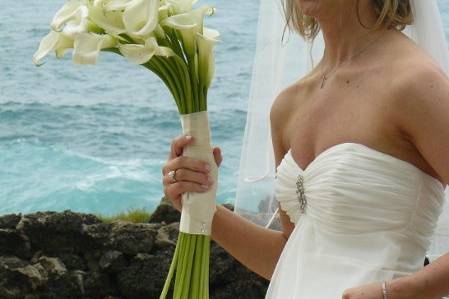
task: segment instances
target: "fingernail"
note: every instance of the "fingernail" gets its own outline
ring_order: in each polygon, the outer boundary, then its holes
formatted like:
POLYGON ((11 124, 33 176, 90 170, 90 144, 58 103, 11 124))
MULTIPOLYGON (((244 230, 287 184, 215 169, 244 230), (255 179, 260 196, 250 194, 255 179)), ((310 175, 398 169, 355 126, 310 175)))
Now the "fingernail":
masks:
POLYGON ((191 140, 192 138, 192 136, 188 135, 186 137, 187 140, 191 140))
POLYGON ((211 171, 211 168, 209 164, 206 164, 205 167, 207 171, 211 171))
POLYGON ((205 190, 209 189, 209 186, 205 185, 201 185, 201 188, 205 190))

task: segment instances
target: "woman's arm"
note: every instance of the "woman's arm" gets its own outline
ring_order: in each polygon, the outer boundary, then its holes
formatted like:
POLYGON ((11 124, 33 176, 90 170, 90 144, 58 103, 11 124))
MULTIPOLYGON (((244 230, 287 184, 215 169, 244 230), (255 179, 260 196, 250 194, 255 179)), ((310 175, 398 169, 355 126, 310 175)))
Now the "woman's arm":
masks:
MULTIPOLYGON (((449 80, 438 68, 428 63, 424 63, 421 67, 414 67, 412 72, 403 72, 408 75, 401 76, 398 89, 390 111, 394 111, 396 118, 401 129, 415 146, 445 184, 449 183, 449 80)), ((390 294, 388 299, 438 299, 449 295, 449 253, 447 253, 418 272, 408 276, 392 280, 387 283, 387 288, 390 294)), ((382 298, 379 283, 373 283, 345 291, 344 299, 378 299, 382 298)))
MULTIPOLYGON (((214 215, 212 226, 212 238, 231 255, 252 271, 269 280, 270 280, 278 260, 288 238, 285 233, 264 228, 253 223, 221 206, 217 206, 217 210, 214 215)), ((190 158, 181 156, 184 147, 194 141, 185 136, 181 136, 172 142, 171 151, 169 158, 163 169, 164 178, 163 180, 165 196, 172 201, 175 208, 181 211, 181 195, 185 192, 203 192, 207 190, 201 187, 209 184, 207 180, 207 170, 204 163, 190 158), (167 174, 172 170, 176 170, 176 176, 177 182, 174 184, 167 174)), ((217 165, 220 165, 222 159, 220 151, 214 148, 214 154, 217 165)), ((278 165, 279 157, 284 155, 277 150, 276 159, 278 165)))
MULTIPOLYGON (((269 280, 270 280, 277 262, 286 242, 287 237, 281 232, 266 229, 251 222, 227 209, 222 206, 217 206, 217 211, 215 212, 212 224, 212 233, 211 237, 231 255, 252 271, 269 280)), ((182 136, 177 138, 172 142, 171 153, 167 162, 163 168, 164 179, 163 180, 165 196, 172 202, 174 207, 180 212, 182 208, 181 195, 186 192, 203 192, 208 189, 200 187, 209 185, 207 178, 207 169, 203 162, 187 157, 181 156, 184 147, 194 141, 186 136, 182 136), (173 182, 167 175, 172 170, 176 170, 176 182, 173 182)), ((214 154, 217 165, 220 165, 222 159, 220 151, 216 148, 214 154)))
MULTIPOLYGON (((394 107, 399 114, 398 119, 402 129, 410 138, 413 143, 425 159, 431 166, 445 184, 449 183, 449 79, 437 68, 427 64, 412 72, 408 78, 404 78, 400 92, 401 96, 398 100, 399 107, 394 107)), ((392 298, 423 298, 428 299, 445 297, 449 295, 449 252, 430 264, 417 273, 408 277, 396 280, 391 282, 392 298), (417 295, 413 297, 404 297, 400 294, 413 294, 417 295)))
POLYGON ((280 255, 285 245, 287 238, 282 232, 266 229, 253 223, 229 210, 222 206, 217 206, 212 225, 212 238, 231 255, 252 271, 260 275, 268 280, 270 280, 280 255))
MULTIPOLYGON (((289 236, 294 228, 294 224, 290 222, 288 217, 284 211, 279 210, 283 232, 268 229, 257 225, 221 206, 217 206, 217 210, 213 218, 211 238, 227 251, 231 255, 252 271, 270 280, 278 260, 289 236)), ((203 162, 182 156, 183 148, 195 140, 182 136, 173 140, 169 157, 167 162, 164 166, 162 172, 164 176, 163 181, 165 196, 172 201, 175 208, 181 211, 181 195, 186 192, 203 192, 207 190, 204 186, 210 186, 211 182, 208 182, 208 171, 203 162), (176 170, 176 183, 172 182, 168 175, 171 170, 176 170)), ((270 114, 271 129, 276 165, 279 165, 286 152, 285 142, 282 137, 290 110, 288 100, 295 91, 292 87, 281 93, 273 103, 270 114)), ((215 160, 218 166, 222 163, 221 151, 215 147, 214 152, 215 160)))
MULTIPOLYGON (((270 280, 278 260, 288 238, 294 227, 285 212, 280 209, 279 210, 283 232, 266 229, 251 222, 239 216, 223 207, 219 207, 214 217, 212 229, 212 238, 224 248, 228 252, 248 268, 265 278, 270 280)), ((287 89, 280 94, 273 104, 270 112, 271 132, 275 158, 275 165, 279 165, 286 152, 282 133, 287 122, 286 119, 289 113, 287 100, 291 91, 287 89)))

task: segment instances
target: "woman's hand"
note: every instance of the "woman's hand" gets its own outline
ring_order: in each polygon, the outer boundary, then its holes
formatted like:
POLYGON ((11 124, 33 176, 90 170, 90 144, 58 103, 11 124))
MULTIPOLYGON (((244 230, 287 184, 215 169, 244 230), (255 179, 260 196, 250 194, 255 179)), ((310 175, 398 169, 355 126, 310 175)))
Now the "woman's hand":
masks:
MULTIPOLYGON (((181 203, 182 194, 186 192, 206 192, 212 185, 214 183, 209 174, 210 169, 205 162, 191 158, 182 156, 184 147, 192 143, 194 137, 183 135, 176 138, 172 141, 169 157, 162 169, 164 190, 165 197, 169 199, 177 210, 181 212, 182 206, 182 201, 181 203), (174 180, 168 175, 170 171, 175 171, 174 180)), ((220 166, 222 159, 221 151, 218 147, 213 149, 214 158, 217 166, 220 166)))
MULTIPOLYGON (((436 297, 423 295, 419 288, 408 280, 408 277, 403 277, 388 281, 386 285, 387 297, 389 299, 420 299, 427 298, 425 299, 438 298, 436 297)), ((382 288, 382 282, 376 282, 345 290, 342 299, 384 299, 382 288)))
POLYGON ((373 283, 354 288, 347 289, 343 294, 343 295, 342 299, 384 299, 383 293, 382 290, 382 283, 376 282, 377 283, 373 283))

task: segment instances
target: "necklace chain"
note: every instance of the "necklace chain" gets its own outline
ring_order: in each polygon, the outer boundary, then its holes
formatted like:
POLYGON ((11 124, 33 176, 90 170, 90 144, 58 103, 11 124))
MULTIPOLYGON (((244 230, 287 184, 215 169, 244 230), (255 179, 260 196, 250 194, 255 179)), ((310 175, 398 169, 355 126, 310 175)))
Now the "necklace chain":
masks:
POLYGON ((383 34, 381 34, 381 35, 370 42, 364 47, 349 58, 343 62, 343 63, 327 72, 323 72, 321 79, 322 79, 320 89, 323 89, 325 85, 331 74, 332 74, 336 71, 343 66, 347 64, 357 57, 362 54, 368 49, 369 49, 371 45, 378 41, 382 38, 383 34))

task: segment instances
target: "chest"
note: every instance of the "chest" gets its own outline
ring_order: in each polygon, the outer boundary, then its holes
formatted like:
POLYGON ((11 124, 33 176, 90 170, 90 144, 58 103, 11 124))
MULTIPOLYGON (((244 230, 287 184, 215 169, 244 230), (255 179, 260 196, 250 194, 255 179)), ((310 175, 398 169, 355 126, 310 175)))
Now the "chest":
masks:
POLYGON ((304 97, 300 105, 296 106, 287 122, 283 137, 286 148, 291 148, 295 152, 301 153, 301 161, 303 166, 308 164, 307 161, 312 161, 317 154, 335 144, 351 141, 367 144, 379 144, 386 143, 387 139, 396 138, 399 134, 392 119, 386 99, 379 93, 370 93, 349 87, 345 89, 336 89, 320 90, 312 94, 298 95, 304 97))

